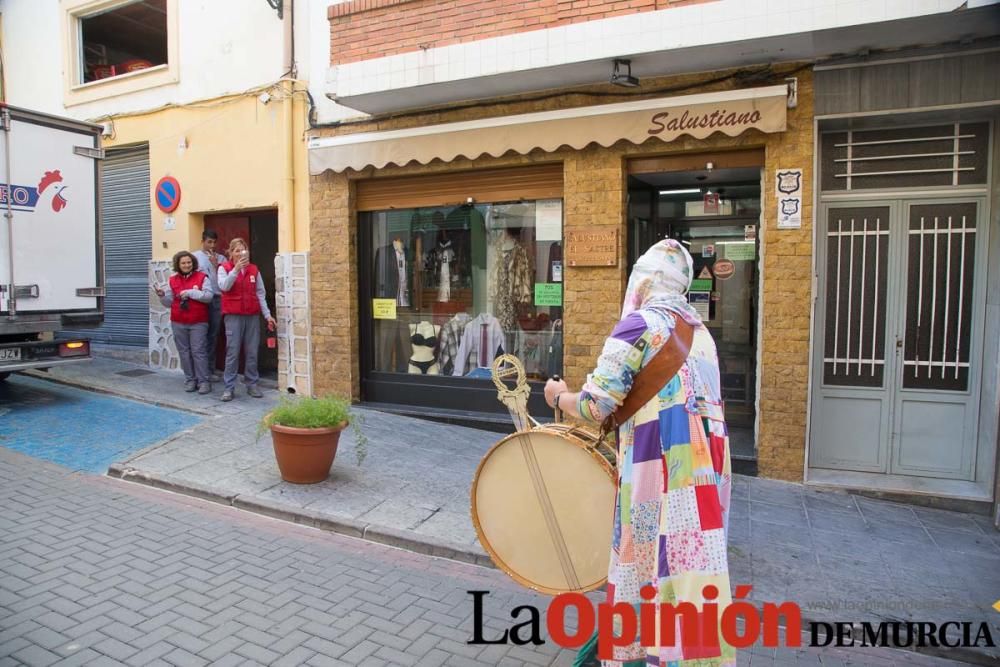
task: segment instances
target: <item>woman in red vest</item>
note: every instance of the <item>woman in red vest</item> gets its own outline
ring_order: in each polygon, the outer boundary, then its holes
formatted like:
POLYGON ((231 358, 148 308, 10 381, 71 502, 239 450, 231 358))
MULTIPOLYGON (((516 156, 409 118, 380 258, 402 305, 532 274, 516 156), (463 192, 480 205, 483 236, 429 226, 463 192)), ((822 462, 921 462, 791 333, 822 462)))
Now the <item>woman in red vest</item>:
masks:
POLYGON ((235 238, 229 244, 229 259, 218 267, 218 281, 222 296, 222 309, 227 344, 225 370, 223 378, 225 386, 221 401, 233 400, 241 349, 244 353, 244 379, 248 395, 258 398, 263 397, 257 385, 259 378, 257 361, 260 338, 260 319, 262 314, 271 330, 276 326, 265 299, 265 288, 257 266, 249 262, 249 252, 246 242, 240 238, 235 238))
POLYGON ((209 315, 209 305, 214 295, 206 275, 198 270, 198 260, 186 250, 175 254, 173 258, 174 275, 170 275, 168 289, 154 288, 163 305, 170 308, 173 335, 185 379, 185 391, 192 392, 196 390, 201 394, 209 394, 211 390, 207 352, 207 342, 209 315))

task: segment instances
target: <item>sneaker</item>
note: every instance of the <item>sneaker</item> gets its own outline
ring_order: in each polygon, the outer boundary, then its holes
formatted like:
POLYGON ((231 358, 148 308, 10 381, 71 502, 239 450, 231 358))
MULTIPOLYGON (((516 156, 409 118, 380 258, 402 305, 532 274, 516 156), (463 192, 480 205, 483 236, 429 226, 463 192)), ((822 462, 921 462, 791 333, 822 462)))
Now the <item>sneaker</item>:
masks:
POLYGON ((226 402, 232 401, 234 397, 233 390, 226 389, 223 393, 221 397, 221 401, 226 402))
POLYGON ((212 382, 220 382, 222 381, 222 377, 219 373, 215 372, 213 372, 210 376, 209 380, 212 382))
POLYGON ((262 398, 263 394, 256 385, 251 385, 247 387, 247 394, 252 397, 257 398, 262 398))
POLYGON ((184 387, 184 392, 195 392, 198 388, 197 384, 195 380, 186 380, 184 387))
POLYGON ((201 384, 198 388, 198 393, 203 395, 211 393, 212 389, 211 384, 206 382, 201 384))

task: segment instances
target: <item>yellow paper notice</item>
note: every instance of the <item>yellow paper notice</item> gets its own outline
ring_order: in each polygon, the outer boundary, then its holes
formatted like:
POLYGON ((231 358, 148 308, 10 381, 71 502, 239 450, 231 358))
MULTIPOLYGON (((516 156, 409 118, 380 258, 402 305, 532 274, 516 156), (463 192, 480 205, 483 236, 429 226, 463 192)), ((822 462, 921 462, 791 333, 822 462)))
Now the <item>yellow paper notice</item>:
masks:
POLYGON ((373 300, 373 319, 393 320, 397 319, 396 306, 396 300, 391 298, 377 298, 373 300))

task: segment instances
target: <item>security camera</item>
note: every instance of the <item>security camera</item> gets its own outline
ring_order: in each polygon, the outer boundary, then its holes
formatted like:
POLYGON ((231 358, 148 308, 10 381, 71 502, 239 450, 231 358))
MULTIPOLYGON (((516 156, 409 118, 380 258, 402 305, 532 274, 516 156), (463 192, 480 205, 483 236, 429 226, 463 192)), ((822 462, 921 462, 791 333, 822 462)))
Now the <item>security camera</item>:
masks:
POLYGON ((269 103, 272 99, 269 93, 265 91, 260 94, 258 98, 261 104, 265 105, 269 103))

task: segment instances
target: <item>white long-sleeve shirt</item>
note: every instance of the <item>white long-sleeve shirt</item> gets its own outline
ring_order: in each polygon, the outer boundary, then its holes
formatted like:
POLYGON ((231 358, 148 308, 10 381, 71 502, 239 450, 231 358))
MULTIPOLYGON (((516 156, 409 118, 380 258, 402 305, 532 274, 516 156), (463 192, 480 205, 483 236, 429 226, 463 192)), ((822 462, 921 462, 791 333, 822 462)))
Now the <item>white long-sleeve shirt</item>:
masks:
POLYGON ((455 360, 453 375, 460 376, 465 374, 467 364, 472 356, 472 363, 471 368, 482 367, 489 367, 497 355, 498 348, 502 348, 504 344, 504 333, 497 319, 490 314, 484 313, 476 317, 466 325, 459 350, 455 360))
POLYGON ((216 296, 222 295, 218 284, 217 267, 222 265, 227 259, 224 255, 217 253, 213 253, 215 261, 215 269, 212 265, 210 254, 203 250, 199 249, 192 252, 198 262, 198 270, 206 274, 213 290, 213 295, 216 296))
MULTIPOLYGON (((234 267, 232 271, 227 273, 224 267, 219 266, 217 276, 218 282, 221 292, 227 292, 231 290, 235 282, 240 270, 234 267)), ((266 302, 266 291, 262 280, 258 271, 258 280, 256 280, 256 293, 261 311, 265 319, 271 318, 271 313, 266 302)))

